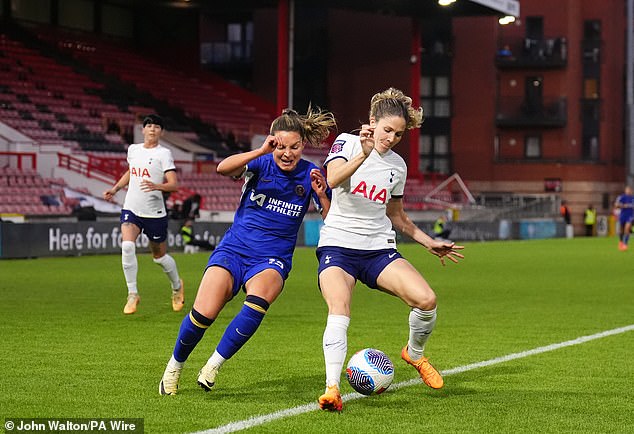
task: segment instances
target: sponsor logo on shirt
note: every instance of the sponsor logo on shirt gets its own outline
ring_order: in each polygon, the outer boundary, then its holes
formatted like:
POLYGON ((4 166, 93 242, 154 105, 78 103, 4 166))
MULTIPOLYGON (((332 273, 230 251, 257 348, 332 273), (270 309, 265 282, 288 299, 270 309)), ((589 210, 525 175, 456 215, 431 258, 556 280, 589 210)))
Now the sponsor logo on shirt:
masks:
POLYGON ((143 177, 141 178, 148 177, 149 179, 150 175, 149 171, 147 168, 135 167, 131 167, 130 170, 130 174, 137 177, 143 177))
POLYGON ((379 189, 376 185, 372 184, 370 188, 365 181, 362 181, 353 189, 352 194, 361 195, 370 200, 384 204, 386 203, 387 199, 387 191, 385 188, 379 189))
POLYGON ((261 207, 274 212, 292 217, 301 217, 303 214, 304 205, 290 203, 276 198, 268 197, 264 194, 257 194, 252 190, 250 194, 250 200, 256 203, 261 207))

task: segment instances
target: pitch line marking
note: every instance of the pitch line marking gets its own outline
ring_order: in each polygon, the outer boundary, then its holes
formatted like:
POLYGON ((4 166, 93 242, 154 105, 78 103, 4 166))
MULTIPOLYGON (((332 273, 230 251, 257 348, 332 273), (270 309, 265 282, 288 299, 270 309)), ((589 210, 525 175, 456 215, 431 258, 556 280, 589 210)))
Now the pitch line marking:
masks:
MULTIPOLYGON (((526 357, 533 355, 545 353, 563 348, 581 344, 594 340, 631 331, 634 331, 634 324, 585 336, 562 342, 544 346, 483 361, 461 366, 446 370, 440 372, 444 376, 449 376, 466 372, 472 370, 526 357)), ((268 423, 280 419, 310 412, 320 409, 316 403, 311 403, 259 416, 249 418, 241 421, 233 422, 211 429, 197 432, 193 434, 224 434, 243 430, 268 423)), ((420 377, 397 383, 390 386, 390 390, 395 390, 417 384, 421 383, 420 377)), ((367 397, 357 393, 350 393, 342 396, 344 403, 358 399, 367 397)))

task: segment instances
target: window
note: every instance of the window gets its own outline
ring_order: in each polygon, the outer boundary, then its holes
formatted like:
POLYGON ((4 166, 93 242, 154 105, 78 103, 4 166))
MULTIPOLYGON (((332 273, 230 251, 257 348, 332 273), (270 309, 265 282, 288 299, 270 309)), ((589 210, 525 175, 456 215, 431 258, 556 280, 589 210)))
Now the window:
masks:
POLYGON ((436 159, 434 163, 434 168, 436 172, 447 175, 449 174, 450 170, 449 160, 445 158, 441 158, 443 159, 436 159))
POLYGON ((421 103, 423 110, 424 117, 427 118, 434 117, 434 111, 433 100, 431 99, 422 99, 421 103))
POLYGON ((525 157, 533 159, 541 158, 541 137, 537 136, 527 136, 525 139, 525 157))
POLYGON ((227 41, 230 42, 238 42, 242 41, 242 25, 239 23, 229 23, 227 26, 227 41))
POLYGON ((599 91, 598 80, 594 78, 584 78, 584 99, 595 99, 599 98, 599 91))
POLYGON ((435 77, 435 83, 434 87, 435 93, 434 91, 435 96, 441 96, 445 97, 449 96, 449 78, 446 76, 437 76, 439 77, 435 77))
POLYGON ((420 81, 421 89, 421 102, 425 117, 430 118, 436 117, 441 118, 446 118, 450 117, 451 113, 450 84, 449 76, 423 76, 420 81))
POLYGON ((450 168, 450 150, 449 135, 421 135, 419 141, 419 169, 423 172, 435 172, 445 174, 449 174, 450 168))
POLYGON ((446 118, 450 117, 450 103, 449 99, 438 99, 434 101, 433 117, 446 118))
POLYGON ((427 155, 431 154, 432 150, 432 145, 431 136, 427 135, 421 135, 419 141, 419 154, 422 155, 427 155))
POLYGON ((433 92, 432 91, 432 86, 431 77, 427 76, 422 76, 420 82, 420 87, 421 97, 428 97, 432 96, 433 92))
POLYGON ((584 23, 584 40, 601 40, 601 22, 598 20, 585 20, 584 23))
POLYGON ((447 155, 449 152, 449 148, 448 137, 445 135, 434 136, 434 154, 437 155, 447 155))

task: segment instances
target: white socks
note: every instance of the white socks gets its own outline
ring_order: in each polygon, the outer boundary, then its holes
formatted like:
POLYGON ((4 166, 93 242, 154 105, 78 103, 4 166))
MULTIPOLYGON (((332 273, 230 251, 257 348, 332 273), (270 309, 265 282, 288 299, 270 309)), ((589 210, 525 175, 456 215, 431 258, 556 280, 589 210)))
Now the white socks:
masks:
POLYGON ((180 370, 184 366, 185 362, 179 362, 175 359, 173 354, 167 364, 168 368, 178 369, 180 370))
POLYGON ((177 291, 180 287, 180 279, 175 261, 169 254, 165 254, 165 255, 159 258, 152 260, 157 264, 161 266, 168 277, 172 285, 172 290, 177 291))
POLYGON ((326 327, 323 336, 323 348, 326 370, 326 386, 339 385, 342 369, 345 362, 347 351, 347 329, 350 322, 350 318, 344 315, 328 315, 326 327))
POLYGON ((214 351, 214 352, 210 358, 208 359, 207 364, 211 366, 216 366, 214 367, 220 368, 224 363, 227 360, 216 351, 214 351))
POLYGON ((136 248, 134 241, 124 241, 121 243, 122 255, 122 263, 124 275, 129 293, 134 294, 138 294, 137 283, 138 264, 135 252, 136 248))
POLYGON ((420 359, 423 355, 424 346, 434 328, 436 320, 436 308, 429 311, 424 311, 414 307, 409 314, 409 321, 410 331, 408 345, 408 352, 411 359, 415 361, 420 359))
MULTIPOLYGON (((128 293, 138 294, 137 281, 138 267, 138 263, 136 255, 136 246, 134 241, 122 241, 121 246, 123 271, 128 289, 128 293)), ((154 262, 161 266, 171 282, 172 290, 177 291, 180 287, 180 279, 175 260, 169 255, 167 254, 162 257, 157 259, 153 259, 154 262)))

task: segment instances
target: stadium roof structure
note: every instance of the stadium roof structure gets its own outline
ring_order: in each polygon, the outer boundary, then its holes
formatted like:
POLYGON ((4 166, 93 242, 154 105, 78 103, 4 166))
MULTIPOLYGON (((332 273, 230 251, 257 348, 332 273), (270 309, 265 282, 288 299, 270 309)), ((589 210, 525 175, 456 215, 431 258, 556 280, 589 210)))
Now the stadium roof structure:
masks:
MULTIPOLYGON (((520 12, 520 0, 458 0, 447 6, 440 6, 437 0, 299 0, 304 5, 312 5, 337 9, 345 9, 386 14, 416 17, 428 17, 437 15, 464 16, 489 15, 512 15, 518 17, 520 12)), ((105 0, 104 3, 118 4, 129 6, 155 6, 190 8, 213 11, 233 11, 243 9, 276 8, 281 0, 233 0, 229 1, 207 0, 105 0)))

